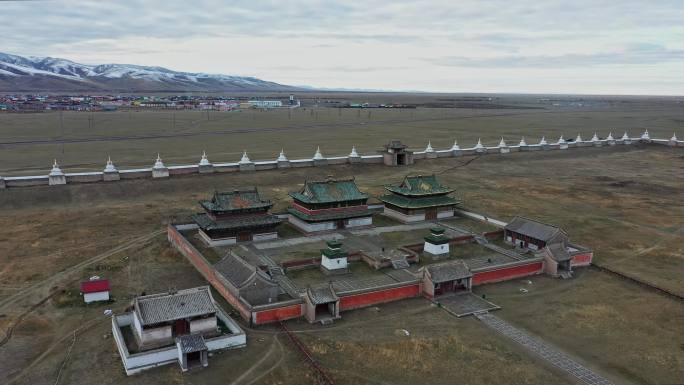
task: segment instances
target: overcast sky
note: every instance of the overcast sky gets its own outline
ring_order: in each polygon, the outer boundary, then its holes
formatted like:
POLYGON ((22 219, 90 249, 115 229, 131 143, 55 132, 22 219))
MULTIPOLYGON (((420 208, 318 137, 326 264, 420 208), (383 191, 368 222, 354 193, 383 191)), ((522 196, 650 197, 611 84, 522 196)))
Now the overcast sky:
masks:
POLYGON ((458 92, 513 92, 614 94, 684 94, 684 1, 609 0, 535 1, 518 0, 494 1, 307 1, 287 0, 271 1, 151 0, 137 1, 119 0, 103 2, 73 1, 0 1, 0 51, 21 55, 52 56, 89 64, 120 63, 160 66, 176 70, 253 76, 286 84, 323 87, 458 92))

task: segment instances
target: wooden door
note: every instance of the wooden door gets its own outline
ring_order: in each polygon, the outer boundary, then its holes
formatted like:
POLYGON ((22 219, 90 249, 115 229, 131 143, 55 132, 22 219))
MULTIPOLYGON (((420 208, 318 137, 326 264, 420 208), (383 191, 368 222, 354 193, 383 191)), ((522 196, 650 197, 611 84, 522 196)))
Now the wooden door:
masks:
POLYGON ((175 321, 173 327, 173 334, 174 336, 178 336, 186 334, 189 332, 189 323, 187 320, 181 319, 175 321))
POLYGON ((425 219, 428 220, 433 220, 437 219, 437 209, 427 209, 425 215, 425 219))
POLYGON ((237 241, 242 242, 251 240, 251 233, 249 232, 240 232, 237 237, 237 241))

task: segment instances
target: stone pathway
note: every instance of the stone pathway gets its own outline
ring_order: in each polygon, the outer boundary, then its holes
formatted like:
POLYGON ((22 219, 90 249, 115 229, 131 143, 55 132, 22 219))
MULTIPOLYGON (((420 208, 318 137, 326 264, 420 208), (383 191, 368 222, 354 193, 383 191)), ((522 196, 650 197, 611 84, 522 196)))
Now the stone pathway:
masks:
POLYGON ((468 293, 451 293, 434 298, 433 301, 438 303, 448 312, 459 318, 465 316, 500 309, 500 307, 470 292, 468 293))
POLYGON ((497 317, 488 313, 475 314, 475 316, 489 327, 520 344, 555 366, 567 372, 581 381, 590 385, 613 385, 610 381, 604 378, 576 362, 572 359, 556 349, 518 329, 497 317))

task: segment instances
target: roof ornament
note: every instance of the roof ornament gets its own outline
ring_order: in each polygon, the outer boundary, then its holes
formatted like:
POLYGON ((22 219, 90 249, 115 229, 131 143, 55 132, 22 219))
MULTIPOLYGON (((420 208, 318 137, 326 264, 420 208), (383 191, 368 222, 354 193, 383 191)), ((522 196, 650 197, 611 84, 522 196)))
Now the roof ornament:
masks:
POLYGON ((203 152, 199 165, 202 166, 207 166, 211 165, 211 164, 208 159, 206 155, 206 151, 203 151, 203 152))
POLYGON ((525 140, 524 136, 523 136, 520 141, 519 144, 519 146, 527 146, 527 144, 525 140))
POLYGON ((673 135, 670 140, 673 141, 678 141, 677 136, 676 138, 676 134, 677 133, 673 132, 673 135))
POLYGON ((241 160, 237 163, 242 164, 246 164, 251 163, 251 161, 248 156, 246 150, 244 150, 243 153, 241 160))
POLYGON ((475 147, 476 149, 480 149, 484 147, 481 142, 481 138, 478 138, 478 141, 475 147))
POLYGON ((432 146, 431 145, 431 141, 429 141, 427 146, 425 150, 426 153, 430 153, 435 151, 434 150, 432 146))
POLYGON ((578 133, 578 134, 575 141, 578 142, 582 142, 583 140, 581 136, 582 135, 578 133))
POLYGON ((499 147, 507 147, 506 143, 503 137, 501 137, 501 140, 499 144, 499 147))
POLYGON ((320 150, 320 146, 318 146, 314 155, 313 159, 316 160, 323 160, 324 158, 320 150))
POLYGON ((460 150, 460 148, 457 142, 457 140, 455 140, 453 145, 451 149, 452 151, 456 151, 460 150))
POLYGON ((627 131, 625 131, 622 137, 622 140, 629 140, 629 137, 627 131))
POLYGON ((540 141, 539 144, 540 145, 547 145, 548 143, 545 138, 544 136, 543 136, 540 141))
POLYGON ((55 158, 53 166, 49 174, 49 176, 63 176, 64 174, 60 168, 55 158))
POLYGON ((107 173, 113 173, 118 171, 111 160, 111 157, 108 156, 108 160, 107 161, 105 169, 104 167, 104 172, 107 173))
POLYGON ((650 135, 647 129, 646 129, 644 133, 641 135, 641 139, 648 140, 650 140, 650 135))
POLYGON ((284 153, 284 149, 281 149, 281 150, 277 159, 278 162, 284 162, 288 161, 288 160, 284 153))
POLYGON ((165 168, 165 165, 163 163, 161 158, 159 152, 157 158, 153 167, 155 169, 161 169, 165 168))
POLYGON ((359 156, 359 155, 356 150, 355 146, 353 146, 351 151, 349 155, 349 157, 354 158, 358 158, 359 156))
POLYGON ((596 131, 591 139, 592 142, 598 142, 599 140, 596 131))

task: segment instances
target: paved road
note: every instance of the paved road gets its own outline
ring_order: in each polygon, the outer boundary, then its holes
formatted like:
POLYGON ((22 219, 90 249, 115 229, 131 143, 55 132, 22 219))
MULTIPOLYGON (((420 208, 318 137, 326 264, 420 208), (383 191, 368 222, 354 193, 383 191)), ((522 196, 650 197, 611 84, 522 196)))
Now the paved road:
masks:
POLYGON ((494 330, 513 340, 528 349, 555 366, 567 372, 581 381, 590 385, 613 385, 610 381, 604 378, 576 362, 569 357, 554 348, 516 328, 492 314, 486 313, 474 315, 482 322, 494 330))
POLYGON ((495 219, 479 214, 459 209, 457 209, 454 211, 462 215, 478 220, 487 222, 499 227, 504 227, 508 224, 506 222, 495 219))

